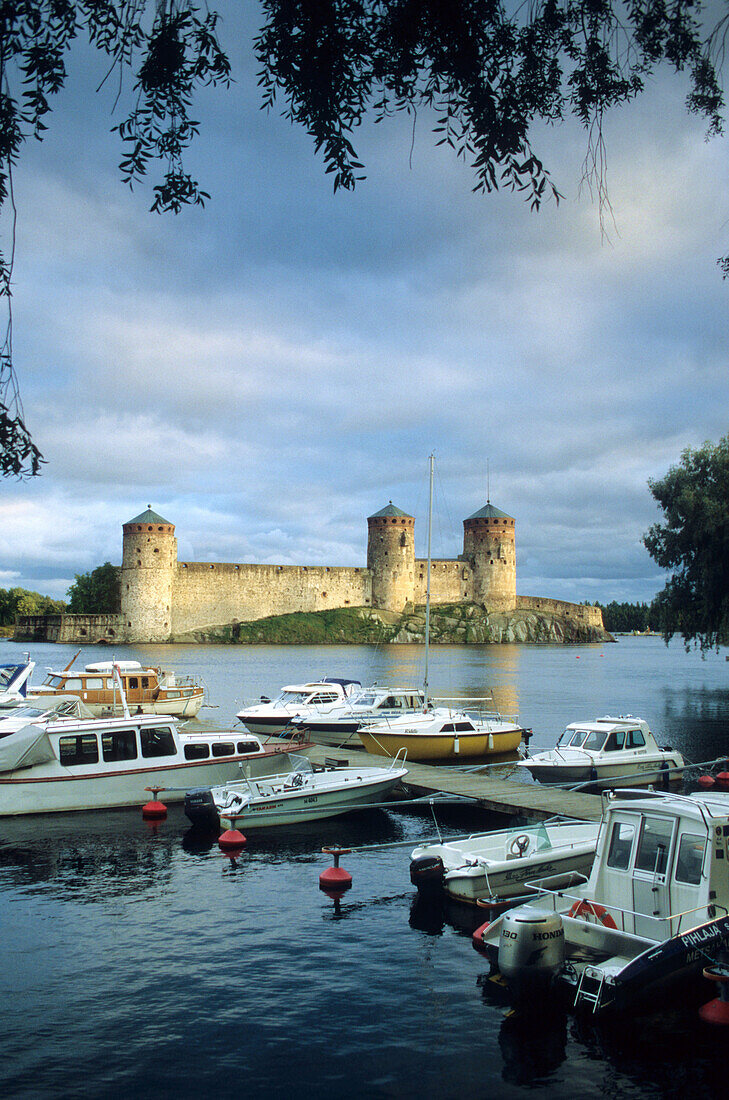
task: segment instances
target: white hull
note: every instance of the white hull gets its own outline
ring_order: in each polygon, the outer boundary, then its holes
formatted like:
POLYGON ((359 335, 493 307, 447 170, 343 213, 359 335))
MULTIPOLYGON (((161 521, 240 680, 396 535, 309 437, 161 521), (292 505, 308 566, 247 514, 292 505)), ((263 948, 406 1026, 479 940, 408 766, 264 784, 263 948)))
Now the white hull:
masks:
MULTIPOLYGON (((328 790, 324 788, 308 787, 292 792, 282 790, 280 794, 243 807, 237 812, 220 810, 220 823, 225 828, 245 829, 293 824, 332 817, 379 801, 384 795, 388 794, 405 773, 401 769, 394 773, 379 768, 379 776, 337 785, 328 790)), ((336 772, 319 773, 328 777, 336 776, 336 772)))
MULTIPOLYGON (((13 776, 0 778, 0 817, 18 815, 142 806, 153 797, 146 788, 161 788, 160 799, 166 803, 183 802, 187 790, 193 787, 218 785, 240 777, 240 758, 179 763, 165 766, 130 768, 101 772, 96 770, 83 775, 24 778, 20 772, 13 776)), ((288 754, 263 754, 257 757, 244 757, 244 765, 253 774, 270 773, 280 757, 282 769, 290 766, 288 754)))
MULTIPOLYGON (((661 782, 666 776, 666 770, 661 768, 662 762, 671 768, 675 767, 674 761, 664 756, 658 759, 643 758, 639 761, 620 764, 585 766, 569 765, 523 764, 536 780, 543 783, 574 784, 591 782, 598 786, 605 785, 611 788, 645 786, 661 782)), ((682 772, 673 770, 667 775, 671 782, 680 781, 682 772)))
POLYGON ((441 860, 443 870, 442 888, 455 900, 472 904, 484 898, 506 899, 525 895, 525 883, 557 876, 568 876, 572 871, 588 872, 594 859, 599 829, 598 823, 580 822, 560 822, 519 828, 472 836, 466 839, 425 846, 415 849, 412 854, 412 862, 441 860))

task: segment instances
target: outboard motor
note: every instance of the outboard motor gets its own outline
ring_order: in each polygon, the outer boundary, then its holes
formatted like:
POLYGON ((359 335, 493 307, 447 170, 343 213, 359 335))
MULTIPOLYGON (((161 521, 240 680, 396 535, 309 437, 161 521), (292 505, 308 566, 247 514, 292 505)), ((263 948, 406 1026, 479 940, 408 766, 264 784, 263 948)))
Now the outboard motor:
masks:
POLYGON ((506 913, 503 918, 498 951, 498 967, 517 998, 530 994, 536 990, 546 990, 563 966, 565 959, 564 929, 561 914, 531 906, 523 906, 506 913))
POLYGON ((193 825, 213 829, 219 827, 219 817, 210 788, 197 788, 187 792, 185 797, 184 810, 186 815, 193 825))
POLYGON ((443 885, 445 871, 442 859, 437 856, 422 856, 411 861, 410 868, 410 876, 412 884, 416 887, 421 895, 428 896, 435 896, 441 892, 443 885))

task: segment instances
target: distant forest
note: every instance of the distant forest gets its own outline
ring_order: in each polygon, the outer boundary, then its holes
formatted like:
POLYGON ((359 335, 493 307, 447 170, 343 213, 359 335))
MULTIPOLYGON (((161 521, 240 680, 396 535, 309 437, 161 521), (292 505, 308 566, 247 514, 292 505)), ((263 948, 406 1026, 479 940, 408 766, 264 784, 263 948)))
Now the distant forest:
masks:
POLYGON ((651 604, 643 603, 632 603, 612 601, 605 606, 599 603, 593 604, 602 610, 605 629, 611 633, 622 633, 635 631, 644 632, 650 630, 659 632, 661 628, 660 614, 654 600, 651 604))

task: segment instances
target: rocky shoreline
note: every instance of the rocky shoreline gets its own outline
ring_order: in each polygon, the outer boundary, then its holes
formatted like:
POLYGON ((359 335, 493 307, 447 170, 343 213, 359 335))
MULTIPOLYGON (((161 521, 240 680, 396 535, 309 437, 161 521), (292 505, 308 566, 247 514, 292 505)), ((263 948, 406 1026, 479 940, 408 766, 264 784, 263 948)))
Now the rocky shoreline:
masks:
MULTIPOLYGON (((345 608, 322 612, 297 613, 266 618, 255 621, 212 626, 176 636, 171 640, 179 644, 423 644, 425 636, 425 608, 419 606, 408 608, 401 614, 368 608, 345 608)), ((570 615, 523 609, 508 613, 488 611, 477 603, 438 605, 431 608, 430 639, 432 644, 568 644, 609 642, 614 640, 608 631, 571 619, 570 615)))

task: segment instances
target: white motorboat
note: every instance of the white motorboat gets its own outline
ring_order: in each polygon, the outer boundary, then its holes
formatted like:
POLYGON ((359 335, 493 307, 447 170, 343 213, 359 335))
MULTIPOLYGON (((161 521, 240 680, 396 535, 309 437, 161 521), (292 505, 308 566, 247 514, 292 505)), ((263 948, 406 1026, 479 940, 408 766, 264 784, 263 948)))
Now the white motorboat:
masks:
POLYGON ((395 688, 375 686, 360 691, 355 695, 346 697, 339 703, 324 711, 313 707, 305 714, 292 720, 292 729, 303 732, 307 738, 321 744, 339 747, 348 745, 361 749, 361 744, 356 732, 361 728, 382 720, 390 720, 403 714, 421 712, 425 704, 424 690, 417 688, 395 688))
POLYGON ((338 707, 361 690, 361 682, 338 678, 325 678, 319 681, 285 686, 274 701, 262 696, 259 703, 244 707, 236 716, 251 732, 259 734, 279 735, 297 718, 306 717, 309 713, 326 714, 338 707))
POLYGON ((194 823, 211 823, 216 819, 224 829, 243 829, 277 826, 322 819, 338 815, 357 809, 364 809, 381 801, 408 773, 401 760, 394 760, 389 767, 315 769, 309 760, 302 756, 289 774, 245 778, 210 790, 205 799, 200 791, 190 792, 185 805, 186 813, 194 823))
POLYGON ((0 664, 0 708, 13 707, 24 701, 27 695, 30 680, 35 664, 26 654, 26 660, 18 662, 8 662, 0 664))
POLYGON ((73 659, 63 671, 50 670, 42 686, 30 689, 32 696, 37 699, 58 694, 76 694, 95 716, 123 713, 123 704, 114 670, 116 669, 129 710, 138 713, 171 715, 188 718, 197 716, 205 698, 205 687, 188 677, 181 677, 172 672, 165 672, 158 668, 142 666, 139 661, 106 661, 87 664, 83 671, 72 669, 73 659))
POLYGON ((476 942, 491 954, 516 998, 535 998, 535 992, 556 986, 567 990, 575 1006, 585 1005, 594 1011, 625 1007, 655 995, 657 989, 697 974, 729 946, 729 794, 703 793, 690 796, 626 790, 607 796, 595 860, 589 878, 572 887, 557 889, 537 888, 534 902, 510 910, 473 934, 476 942))
POLYGON ((528 756, 516 765, 529 771, 536 780, 545 783, 575 784, 588 783, 601 787, 639 786, 660 783, 665 786, 681 779, 684 762, 681 754, 669 747, 660 748, 645 720, 628 715, 616 717, 605 716, 590 722, 578 722, 568 725, 558 740, 555 749, 528 756))
POLYGON ((282 745, 264 745, 255 735, 182 729, 174 716, 140 715, 96 719, 76 696, 49 699, 47 710, 32 704, 10 710, 0 718, 0 816, 82 810, 141 805, 149 800, 148 788, 165 789, 164 801, 182 801, 189 786, 224 782, 237 776, 243 763, 257 774, 291 770, 291 759, 282 745))
POLYGON ((473 835, 417 847, 412 851, 410 869, 411 882, 424 894, 432 894, 443 890, 455 900, 475 905, 478 899, 489 899, 495 902, 525 895, 525 883, 561 875, 566 877, 574 871, 588 872, 594 859, 599 829, 599 823, 578 821, 550 821, 544 823, 473 835))

